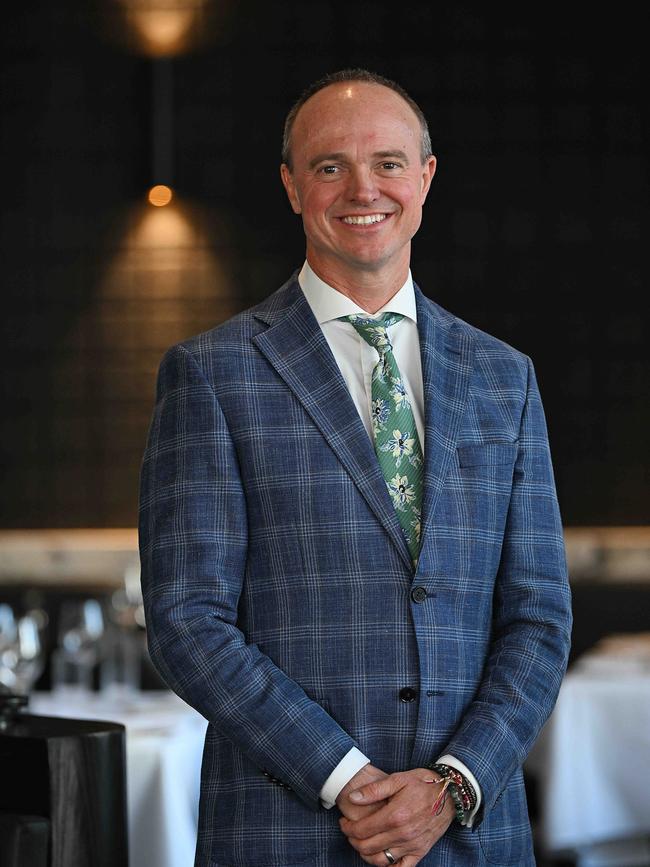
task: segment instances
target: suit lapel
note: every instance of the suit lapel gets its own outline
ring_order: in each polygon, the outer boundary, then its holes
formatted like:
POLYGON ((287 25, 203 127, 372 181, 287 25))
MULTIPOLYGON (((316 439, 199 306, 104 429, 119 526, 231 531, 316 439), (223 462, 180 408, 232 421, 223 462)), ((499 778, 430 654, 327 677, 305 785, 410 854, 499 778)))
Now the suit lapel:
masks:
POLYGON ((467 333, 454 318, 425 297, 416 286, 416 298, 424 390, 425 428, 425 464, 424 497, 422 513, 422 539, 423 545, 431 528, 435 511, 455 449, 467 398, 468 385, 473 363, 473 342, 467 333))
POLYGON ((371 442, 327 342, 296 279, 273 297, 274 304, 260 306, 255 312, 255 317, 270 326, 254 337, 254 342, 300 402, 348 473, 407 564, 412 568, 409 552, 371 442))

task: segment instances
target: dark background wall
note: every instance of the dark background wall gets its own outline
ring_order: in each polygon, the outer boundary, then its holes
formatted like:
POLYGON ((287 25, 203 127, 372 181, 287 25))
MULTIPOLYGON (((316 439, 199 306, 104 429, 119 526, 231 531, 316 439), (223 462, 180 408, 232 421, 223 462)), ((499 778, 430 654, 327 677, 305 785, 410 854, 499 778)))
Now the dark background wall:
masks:
POLYGON ((641 21, 620 5, 615 18, 551 10, 508 14, 487 6, 422 2, 243 2, 221 5, 221 19, 206 46, 172 61, 174 86, 174 185, 186 220, 170 247, 157 246, 141 229, 151 172, 151 61, 128 50, 106 24, 110 4, 35 0, 4 9, 2 61, 2 424, 0 440, 4 470, 0 527, 129 526, 136 522, 138 470, 152 405, 155 370, 165 347, 229 316, 275 290, 302 261, 304 238, 277 179, 280 132, 285 111, 307 83, 331 69, 360 64, 397 79, 413 94, 429 117, 439 168, 412 255, 414 277, 426 294, 457 314, 533 356, 546 408, 565 524, 648 524, 648 306, 645 298, 648 178, 648 125, 644 84, 648 71, 641 21))

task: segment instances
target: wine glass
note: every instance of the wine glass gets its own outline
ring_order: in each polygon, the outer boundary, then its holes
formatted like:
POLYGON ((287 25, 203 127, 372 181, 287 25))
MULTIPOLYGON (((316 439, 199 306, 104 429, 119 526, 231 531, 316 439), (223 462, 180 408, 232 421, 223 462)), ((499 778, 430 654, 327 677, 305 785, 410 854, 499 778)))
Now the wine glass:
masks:
MULTIPOLYGON (((4 639, 4 646, 1 653, 0 682, 15 694, 27 696, 44 668, 44 649, 41 633, 42 621, 37 612, 29 612, 14 621, 14 627, 3 629, 4 639), (14 639, 6 639, 11 634, 14 639)), ((12 624, 6 611, 1 615, 5 621, 5 626, 12 624)))
POLYGON ((17 625, 17 644, 18 658, 15 670, 15 689, 18 694, 27 695, 31 692, 34 685, 44 669, 44 647, 41 632, 42 620, 38 612, 30 612, 19 618, 17 625))
POLYGON ((127 565, 124 574, 124 586, 114 591, 107 609, 109 623, 106 634, 105 653, 100 665, 99 678, 100 692, 111 702, 123 701, 126 705, 136 697, 140 689, 142 654, 141 630, 138 623, 138 613, 142 605, 142 595, 140 581, 140 561, 133 561, 127 565))
POLYGON ((92 672, 99 659, 104 631, 104 618, 101 604, 98 599, 88 598, 79 600, 66 600, 61 604, 58 620, 58 647, 52 652, 52 683, 55 690, 72 688, 76 691, 86 693, 92 691, 92 672))
POLYGON ((16 629, 15 616, 12 606, 6 603, 0 603, 0 652, 6 644, 14 641, 16 629))
POLYGON ((100 602, 96 599, 91 598, 80 600, 68 600, 62 603, 59 614, 58 637, 59 646, 70 656, 87 663, 93 665, 98 661, 101 639, 104 632, 104 617, 100 602))
POLYGON ((17 628, 15 615, 12 606, 3 602, 0 606, 0 685, 11 691, 13 684, 14 679, 13 672, 14 649, 17 635, 17 628))

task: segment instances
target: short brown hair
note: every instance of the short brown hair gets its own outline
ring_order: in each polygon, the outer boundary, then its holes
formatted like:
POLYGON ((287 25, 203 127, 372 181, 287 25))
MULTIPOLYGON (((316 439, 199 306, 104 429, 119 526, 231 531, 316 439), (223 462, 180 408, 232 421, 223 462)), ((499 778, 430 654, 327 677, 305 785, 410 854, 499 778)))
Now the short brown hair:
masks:
POLYGON ((362 82, 380 85, 391 89, 404 99, 417 116, 421 129, 421 159, 423 164, 432 153, 431 139, 426 119, 420 107, 398 83, 379 74, 360 68, 350 68, 327 74, 307 87, 291 108, 285 120, 282 144, 282 161, 291 171, 292 167, 291 162, 290 142, 292 129, 299 110, 314 95, 321 90, 331 85, 343 82, 362 82))

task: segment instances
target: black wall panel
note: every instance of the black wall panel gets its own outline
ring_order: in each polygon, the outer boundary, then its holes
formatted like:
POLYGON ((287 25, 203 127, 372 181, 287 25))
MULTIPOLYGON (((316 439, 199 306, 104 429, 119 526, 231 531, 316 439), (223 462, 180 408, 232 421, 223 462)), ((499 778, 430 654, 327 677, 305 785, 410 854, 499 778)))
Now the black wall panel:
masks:
POLYGON ((220 17, 203 47, 171 61, 173 84, 173 160, 175 189, 193 224, 172 255, 135 240, 151 175, 152 61, 134 52, 109 24, 112 0, 95 3, 33 1, 2 12, 2 416, 0 442, 4 472, 0 526, 9 527, 131 525, 136 521, 138 469, 152 404, 155 370, 165 347, 255 302, 277 287, 302 261, 304 237, 280 186, 278 170, 282 117, 305 85, 330 69, 362 65, 398 79, 421 104, 430 121, 439 168, 413 250, 413 274, 424 291, 450 310, 532 355, 544 397, 563 515, 566 524, 648 524, 648 459, 649 383, 647 283, 648 171, 647 62, 641 23, 622 7, 617 17, 583 16, 566 5, 560 18, 548 9, 510 14, 474 4, 347 2, 219 3, 220 17))

